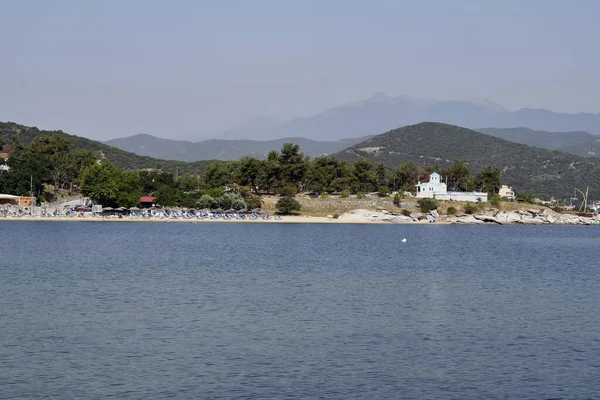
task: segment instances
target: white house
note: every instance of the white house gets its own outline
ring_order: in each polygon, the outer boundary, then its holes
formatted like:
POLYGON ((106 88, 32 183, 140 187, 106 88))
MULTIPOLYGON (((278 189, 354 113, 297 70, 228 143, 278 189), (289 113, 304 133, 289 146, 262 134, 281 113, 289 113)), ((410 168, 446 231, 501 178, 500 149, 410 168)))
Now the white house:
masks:
POLYGON ((499 196, 508 200, 513 201, 515 200, 515 192, 511 189, 513 188, 506 186, 508 185, 502 185, 499 191, 499 196))
POLYGON ((441 200, 470 201, 475 202, 480 201, 484 202, 488 200, 487 192, 448 192, 446 183, 442 182, 440 175, 433 171, 429 178, 429 182, 419 183, 416 185, 417 191, 417 198, 433 198, 441 200))

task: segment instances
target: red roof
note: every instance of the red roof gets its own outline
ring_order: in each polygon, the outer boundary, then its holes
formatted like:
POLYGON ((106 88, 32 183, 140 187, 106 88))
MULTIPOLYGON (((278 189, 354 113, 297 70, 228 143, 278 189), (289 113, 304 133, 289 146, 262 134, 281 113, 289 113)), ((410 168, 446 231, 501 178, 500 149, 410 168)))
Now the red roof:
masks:
POLYGON ((139 201, 142 203, 155 203, 153 202, 157 199, 155 197, 151 196, 143 196, 139 198, 139 201))
POLYGON ((7 159, 9 157, 9 153, 7 152, 0 152, 0 158, 5 159, 7 159))

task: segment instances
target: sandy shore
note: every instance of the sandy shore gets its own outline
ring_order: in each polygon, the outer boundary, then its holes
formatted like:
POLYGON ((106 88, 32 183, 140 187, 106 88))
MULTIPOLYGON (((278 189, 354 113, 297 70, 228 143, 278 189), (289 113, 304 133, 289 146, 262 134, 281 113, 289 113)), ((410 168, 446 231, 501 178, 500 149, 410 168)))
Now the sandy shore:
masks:
POLYGON ((284 216, 280 221, 272 218, 267 220, 260 219, 256 220, 216 219, 184 219, 180 218, 176 219, 144 219, 140 218, 136 219, 126 217, 121 219, 89 217, 26 217, 0 217, 0 223, 3 221, 33 221, 90 222, 99 222, 116 223, 120 222, 163 223, 268 223, 266 224, 275 223, 378 223, 373 221, 363 221, 358 219, 353 221, 347 220, 337 220, 325 217, 301 216, 284 216))
MULTIPOLYGON (((283 216, 281 220, 277 220, 272 218, 267 220, 260 219, 256 220, 196 219, 141 219, 143 218, 134 219, 125 217, 121 219, 90 217, 26 217, 0 217, 0 223, 3 221, 37 221, 50 222, 54 221, 67 222, 88 222, 111 223, 177 223, 244 223, 248 224, 259 223, 273 224, 274 223, 297 223, 320 224, 326 223, 331 224, 390 224, 390 221, 372 220, 367 220, 363 218, 353 218, 335 219, 326 217, 308 216, 283 216)), ((400 223, 411 224, 428 224, 427 221, 404 221, 400 223)), ((437 222, 434 224, 443 224, 446 222, 437 222)))

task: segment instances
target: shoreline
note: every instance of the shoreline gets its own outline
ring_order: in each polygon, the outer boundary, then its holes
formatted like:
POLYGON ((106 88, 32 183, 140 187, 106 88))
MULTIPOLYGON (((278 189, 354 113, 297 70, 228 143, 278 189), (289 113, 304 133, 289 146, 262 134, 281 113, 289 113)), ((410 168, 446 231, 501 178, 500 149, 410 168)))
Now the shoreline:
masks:
POLYGON ((426 219, 421 220, 405 219, 383 219, 375 218, 369 219, 352 217, 346 215, 337 219, 327 217, 315 216, 291 215, 284 216, 279 220, 271 219, 267 220, 205 219, 185 219, 181 218, 173 219, 164 218, 160 219, 124 218, 73 217, 54 217, 26 216, 16 217, 12 216, 0 217, 0 224, 4 221, 37 222, 82 222, 105 223, 217 223, 268 224, 351 224, 404 225, 481 225, 485 226, 502 225, 529 225, 540 226, 544 225, 565 226, 577 226, 600 225, 600 218, 595 217, 570 221, 556 221, 552 222, 544 221, 505 221, 501 222, 490 220, 486 215, 474 215, 462 220, 456 217, 447 219, 440 218, 434 222, 430 222, 426 219))
MULTIPOLYGON (((120 219, 89 217, 26 217, 0 217, 0 222, 5 221, 56 222, 87 222, 110 223, 122 222, 123 223, 236 223, 257 224, 291 223, 314 224, 398 224, 398 222, 380 221, 357 219, 334 219, 326 217, 310 216, 283 216, 281 220, 270 219, 268 220, 239 220, 233 219, 229 220, 219 219, 143 219, 124 218, 120 219)), ((426 220, 424 221, 412 221, 402 222, 402 224, 431 224, 426 220)), ((434 224, 447 224, 449 223, 440 221, 434 224)))

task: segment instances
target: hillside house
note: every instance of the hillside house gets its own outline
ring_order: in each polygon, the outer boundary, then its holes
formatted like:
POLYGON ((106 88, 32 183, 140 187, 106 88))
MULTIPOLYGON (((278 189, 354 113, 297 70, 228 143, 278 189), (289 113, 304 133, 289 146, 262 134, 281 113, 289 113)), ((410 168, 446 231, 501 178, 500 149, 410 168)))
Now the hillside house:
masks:
POLYGON ((502 185, 499 191, 499 194, 501 198, 511 201, 514 201, 516 197, 514 192, 512 188, 506 185, 502 185))
POLYGON ((487 192, 447 192, 447 184, 443 182, 439 174, 433 172, 429 177, 429 181, 423 183, 419 182, 416 186, 417 190, 416 198, 432 198, 440 200, 468 201, 475 202, 480 201, 484 202, 488 200, 487 192))

